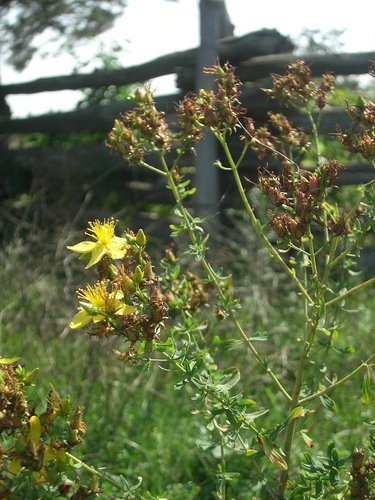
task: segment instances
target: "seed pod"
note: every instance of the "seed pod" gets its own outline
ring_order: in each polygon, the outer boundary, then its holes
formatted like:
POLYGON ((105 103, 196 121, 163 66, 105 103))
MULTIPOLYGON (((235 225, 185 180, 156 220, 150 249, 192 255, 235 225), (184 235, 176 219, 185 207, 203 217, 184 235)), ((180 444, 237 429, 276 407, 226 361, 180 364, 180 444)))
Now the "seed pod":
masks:
POLYGON ((218 119, 215 112, 212 107, 206 104, 204 108, 204 121, 205 125, 215 127, 218 123, 218 119))
POLYGON ((309 185, 308 192, 313 195, 317 194, 319 192, 320 188, 320 184, 318 179, 315 175, 311 175, 310 177, 309 175, 309 185))
POLYGON ((364 453, 360 451, 357 450, 353 452, 351 456, 353 469, 356 471, 359 471, 362 467, 364 463, 364 453))
POLYGON ((289 218, 288 221, 287 226, 290 233, 292 237, 300 241, 305 232, 304 226, 296 221, 295 219, 289 218))
POLYGON ((274 206, 279 207, 283 205, 283 204, 287 204, 288 201, 284 194, 280 191, 272 187, 268 187, 268 194, 270 201, 274 206))

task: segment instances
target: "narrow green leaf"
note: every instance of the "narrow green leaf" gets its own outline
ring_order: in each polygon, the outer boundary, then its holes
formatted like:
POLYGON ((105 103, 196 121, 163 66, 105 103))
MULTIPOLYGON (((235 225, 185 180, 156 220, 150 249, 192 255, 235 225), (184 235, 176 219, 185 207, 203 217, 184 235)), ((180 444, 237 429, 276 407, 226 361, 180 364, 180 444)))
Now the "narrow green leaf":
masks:
POLYGON ((177 391, 181 390, 188 382, 188 381, 189 380, 185 379, 179 382, 174 385, 174 390, 177 391))
POLYGON ((373 197, 371 193, 367 190, 365 190, 364 193, 367 200, 369 204, 372 204, 373 202, 373 197))
POLYGON ((251 341, 267 341, 271 335, 272 334, 270 334, 266 332, 256 332, 248 339, 251 341))
POLYGON ((308 446, 311 448, 314 446, 313 440, 303 431, 301 429, 300 433, 303 439, 307 445, 308 446))
POLYGON ((255 420, 255 419, 260 417, 267 413, 268 413, 269 410, 268 409, 264 409, 256 412, 248 413, 246 415, 246 423, 249 424, 255 420))
POLYGON ((279 451, 276 450, 268 436, 265 434, 261 434, 263 435, 259 435, 257 439, 259 444, 270 461, 274 466, 283 470, 287 470, 288 466, 286 462, 279 451))
POLYGON ((220 384, 216 385, 215 388, 217 391, 221 391, 225 392, 230 390, 240 379, 240 372, 237 368, 233 368, 232 374, 227 382, 220 384))
POLYGON ((371 397, 371 371, 370 367, 367 367, 365 373, 361 399, 363 404, 367 407, 371 402, 372 398, 371 397))
POLYGON ((165 343, 158 343, 154 342, 153 345, 153 349, 159 352, 169 352, 174 350, 174 346, 170 337, 165 343))
POLYGON ((143 373, 144 372, 148 371, 150 368, 151 362, 149 361, 143 364, 137 364, 136 368, 137 370, 138 371, 143 373))
POLYGON ((233 339, 228 339, 220 342, 217 346, 218 350, 222 352, 225 352, 233 350, 237 348, 243 344, 243 340, 233 339))
POLYGON ((317 327, 320 331, 324 326, 326 318, 326 306, 324 300, 322 300, 320 301, 319 310, 319 318, 317 327))
POLYGON ((322 498, 324 491, 323 485, 321 480, 317 479, 315 483, 315 498, 317 499, 322 498))
POLYGON ((257 451, 253 448, 248 448, 246 451, 246 456, 249 457, 257 453, 257 451))
POLYGON ((333 350, 340 353, 340 354, 349 355, 353 354, 355 352, 355 348, 352 346, 349 345, 344 348, 338 348, 332 347, 333 350))
POLYGON ((330 397, 325 394, 324 394, 320 396, 320 400, 321 400, 323 406, 327 409, 333 412, 336 412, 337 410, 336 404, 335 403, 330 397))
POLYGON ((299 407, 294 408, 289 414, 287 418, 287 422, 289 422, 293 420, 298 419, 303 415, 303 407, 301 406, 297 406, 299 407))
POLYGON ((2 364, 6 365, 11 364, 19 360, 21 358, 17 357, 13 357, 15 358, 0 358, 0 364, 2 364))
POLYGON ((238 404, 242 406, 255 406, 256 404, 257 403, 253 400, 249 399, 241 399, 238 404))
POLYGON ((211 343, 211 347, 213 347, 217 346, 220 342, 220 337, 217 335, 215 335, 211 343))

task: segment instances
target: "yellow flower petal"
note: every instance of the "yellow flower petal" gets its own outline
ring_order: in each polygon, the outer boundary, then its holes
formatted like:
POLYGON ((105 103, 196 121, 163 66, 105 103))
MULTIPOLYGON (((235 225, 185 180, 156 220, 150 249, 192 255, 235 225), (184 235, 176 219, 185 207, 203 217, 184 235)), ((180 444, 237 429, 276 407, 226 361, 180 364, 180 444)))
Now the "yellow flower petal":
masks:
POLYGON ((72 246, 67 246, 68 249, 78 253, 82 253, 83 254, 92 252, 96 244, 96 242, 84 241, 72 246))
POLYGON ((92 320, 92 316, 89 315, 86 311, 82 310, 75 315, 70 323, 70 328, 75 329, 83 328, 85 326, 92 320))
POLYGON ((40 472, 34 471, 32 473, 34 479, 37 483, 41 483, 46 481, 45 480, 44 476, 39 473, 40 472))
POLYGON ((89 324, 92 320, 95 323, 97 323, 104 320, 106 316, 100 314, 95 316, 88 314, 85 310, 81 310, 75 315, 69 325, 71 329, 77 329, 82 328, 89 324))
POLYGON ((56 459, 57 457, 57 453, 56 449, 52 446, 51 445, 47 445, 46 447, 45 445, 43 456, 43 461, 51 461, 56 459))
POLYGON ((94 246, 89 263, 87 264, 85 268, 87 269, 94 265, 98 263, 107 252, 107 246, 99 243, 96 243, 94 246))
POLYGON ((136 311, 136 307, 131 305, 123 304, 119 310, 116 313, 120 315, 126 315, 134 313, 136 311))
POLYGON ((29 421, 30 431, 29 429, 28 439, 32 441, 36 447, 38 446, 41 433, 41 423, 39 418, 35 415, 31 416, 31 417, 29 421))
POLYGON ((18 473, 21 468, 21 462, 20 458, 16 457, 14 457, 13 459, 12 457, 11 463, 8 470, 9 474, 14 476, 18 473))
POLYGON ((98 315, 94 316, 91 316, 93 322, 96 323, 103 321, 105 318, 105 316, 103 315, 98 315))

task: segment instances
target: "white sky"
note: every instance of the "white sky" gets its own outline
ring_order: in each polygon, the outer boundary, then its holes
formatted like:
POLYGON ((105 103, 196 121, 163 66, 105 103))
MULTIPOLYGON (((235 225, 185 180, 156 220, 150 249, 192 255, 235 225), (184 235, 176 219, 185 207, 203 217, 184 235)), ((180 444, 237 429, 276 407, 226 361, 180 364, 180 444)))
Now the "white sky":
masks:
MULTIPOLYGON (((375 60, 375 0, 362 0, 359 4, 334 0, 315 0, 310 5, 306 2, 291 0, 226 0, 227 9, 237 36, 264 28, 275 28, 281 33, 296 39, 304 28, 318 29, 324 34, 333 29, 346 31, 339 39, 345 44, 343 50, 347 52, 365 52, 374 51, 375 60)), ((199 42, 199 0, 181 0, 174 2, 163 0, 128 0, 128 7, 113 29, 86 47, 80 49, 80 62, 94 61, 84 68, 82 72, 88 72, 101 65, 94 57, 99 52, 100 42, 104 43, 105 49, 109 51, 113 44, 117 43, 124 47, 120 59, 123 66, 132 66, 155 58, 164 54, 196 47, 199 42)), ((82 96, 80 91, 58 92, 8 96, 7 101, 11 107, 14 117, 43 114, 47 112, 72 109, 82 96)), ((70 74, 78 62, 68 55, 44 57, 36 56, 23 73, 17 73, 3 63, 1 70, 1 83, 6 84, 32 80, 36 78, 70 74)), ((174 77, 165 77, 154 82, 162 94, 173 90, 174 77)))

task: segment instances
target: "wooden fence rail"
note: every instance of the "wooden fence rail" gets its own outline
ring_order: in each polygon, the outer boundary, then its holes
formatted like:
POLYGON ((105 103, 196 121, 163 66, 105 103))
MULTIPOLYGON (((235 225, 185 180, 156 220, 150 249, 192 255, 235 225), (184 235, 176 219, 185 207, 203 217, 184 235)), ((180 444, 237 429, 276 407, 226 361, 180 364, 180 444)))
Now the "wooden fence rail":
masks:
MULTIPOLYGON (((289 40, 273 30, 263 30, 238 38, 231 37, 220 42, 220 61, 228 61, 237 66, 236 72, 245 84, 242 95, 242 104, 259 125, 267 121, 267 111, 280 111, 280 104, 267 98, 261 87, 268 87, 272 84, 269 75, 273 73, 282 74, 290 62, 301 59, 310 65, 313 76, 319 76, 327 71, 336 75, 366 74, 375 58, 375 53, 317 55, 305 54, 297 57, 291 53, 292 46, 289 40)), ((29 94, 46 91, 71 89, 96 88, 112 85, 122 86, 173 73, 177 73, 177 84, 180 89, 176 94, 156 97, 157 108, 167 113, 167 119, 171 127, 176 120, 175 105, 185 93, 194 89, 194 64, 198 48, 167 55, 150 62, 135 67, 108 71, 97 71, 89 75, 73 75, 39 79, 32 82, 0 86, 0 98, 12 94, 29 94)), ((109 171, 121 163, 121 158, 109 155, 108 149, 103 146, 90 147, 87 151, 83 145, 80 150, 58 150, 46 147, 30 149, 10 150, 0 149, 0 170, 5 188, 0 188, 0 198, 5 196, 12 176, 28 174, 38 165, 48 173, 47 178, 52 178, 60 160, 65 168, 73 173, 84 172, 100 163, 109 171)), ((72 111, 18 119, 0 119, 0 136, 40 132, 52 135, 75 132, 108 132, 119 115, 134 106, 132 101, 124 100, 102 105, 89 106, 72 111)), ((153 202, 165 192, 150 172, 141 174, 133 168, 129 168, 121 178, 126 196, 136 202, 141 199, 153 202)), ((336 133, 338 125, 343 130, 350 125, 350 120, 343 107, 328 110, 319 130, 324 134, 336 133)), ((347 167, 341 174, 339 182, 344 184, 370 181, 375 176, 371 168, 356 164, 347 167)), ((243 163, 243 174, 250 179, 255 179, 257 167, 262 164, 253 154, 248 154, 243 163)), ((290 109, 283 109, 293 124, 309 131, 309 125, 303 116, 292 113, 290 109)), ((226 173, 220 172, 221 193, 226 193, 226 199, 234 200, 226 173)), ((239 137, 233 137, 232 144, 235 156, 240 146, 239 137)), ((184 166, 190 166, 191 158, 186 156, 184 166)))

